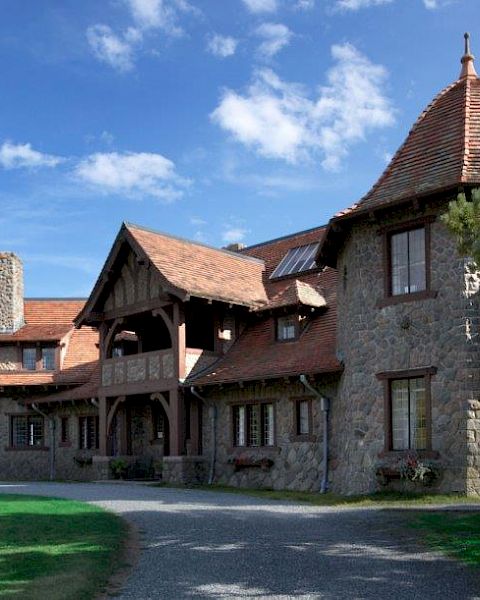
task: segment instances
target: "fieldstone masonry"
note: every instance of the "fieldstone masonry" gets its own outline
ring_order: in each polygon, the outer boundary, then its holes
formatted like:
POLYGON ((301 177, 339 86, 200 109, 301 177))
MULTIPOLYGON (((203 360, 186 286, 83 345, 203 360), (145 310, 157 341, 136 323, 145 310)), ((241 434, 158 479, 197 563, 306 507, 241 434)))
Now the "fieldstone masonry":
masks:
MULTIPOLYGON (((345 276, 338 289, 338 352, 345 365, 332 418, 332 481, 334 491, 348 494, 372 492, 376 487, 375 471, 384 453, 385 420, 383 382, 377 379, 376 373, 433 366, 438 369, 431 382, 432 418, 432 450, 437 453, 444 475, 436 488, 446 492, 479 492, 480 442, 479 363, 479 275, 458 256, 454 240, 438 218, 431 225, 431 289, 437 292, 437 297, 381 307, 384 291, 383 236, 378 234, 379 223, 369 221, 355 224, 338 258, 338 271, 345 276)), ((411 213, 397 211, 381 222, 382 226, 404 222, 412 217, 411 213)), ((425 210, 438 215, 446 209, 446 202, 441 208, 430 206, 425 210)), ((397 453, 387 453, 386 459, 398 460, 397 453)))
POLYGON ((24 303, 23 266, 21 261, 15 254, 8 252, 0 252, 0 333, 14 333, 24 325, 24 303))

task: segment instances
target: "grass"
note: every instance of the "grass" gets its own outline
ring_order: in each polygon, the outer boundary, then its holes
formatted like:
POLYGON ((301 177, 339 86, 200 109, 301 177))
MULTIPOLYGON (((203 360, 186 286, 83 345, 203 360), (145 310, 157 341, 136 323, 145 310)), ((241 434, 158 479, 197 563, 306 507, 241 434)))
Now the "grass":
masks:
MULTIPOLYGON (((420 494, 407 492, 379 492, 369 495, 347 496, 341 496, 330 493, 324 494, 312 492, 247 488, 240 488, 216 484, 212 485, 188 486, 194 489, 199 489, 208 491, 232 493, 273 500, 298 502, 321 506, 361 506, 365 507, 372 506, 398 507, 413 506, 421 506, 441 504, 480 504, 480 497, 455 494, 442 494, 424 493, 420 494)), ((158 486, 165 487, 165 483, 158 486)))
POLYGON ((445 511, 441 513, 437 512, 417 515, 411 526, 417 529, 421 533, 424 543, 431 548, 456 558, 469 565, 480 566, 480 513, 450 513, 445 511))
POLYGON ((90 600, 103 590, 114 570, 121 565, 128 528, 120 518, 99 508, 84 503, 52 498, 17 495, 0 495, 0 598, 39 600, 90 600))

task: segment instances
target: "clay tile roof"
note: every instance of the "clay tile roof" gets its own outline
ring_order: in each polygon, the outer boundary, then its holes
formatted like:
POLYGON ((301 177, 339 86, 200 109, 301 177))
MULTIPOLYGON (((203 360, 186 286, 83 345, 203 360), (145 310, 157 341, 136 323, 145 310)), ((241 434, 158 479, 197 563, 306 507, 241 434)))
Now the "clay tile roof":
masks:
POLYGON ((405 141, 395 154, 387 168, 372 188, 352 210, 347 209, 347 214, 361 210, 371 210, 403 199, 426 195, 465 184, 480 183, 480 81, 473 66, 473 58, 467 44, 462 61, 462 69, 459 79, 440 92, 421 114, 411 129, 405 141))
POLYGON ((65 342, 65 353, 62 363, 62 369, 56 372, 42 371, 0 371, 0 386, 63 385, 73 385, 82 384, 88 381, 98 361, 98 332, 89 326, 76 330, 73 325, 73 320, 84 305, 84 300, 54 299, 39 299, 31 300, 27 299, 24 304, 26 325, 14 334, 0 334, 0 342, 4 343, 31 342, 65 342))
POLYGON ((76 387, 51 394, 46 396, 42 396, 37 398, 33 397, 28 398, 24 401, 29 404, 34 403, 46 403, 62 401, 88 400, 96 397, 101 383, 100 370, 99 364, 97 363, 91 373, 89 380, 85 383, 76 387))
POLYGON ((263 261, 244 255, 223 250, 156 232, 131 224, 125 224, 125 227, 163 277, 174 288, 188 295, 253 307, 266 303, 267 299, 262 280, 262 275, 265 267, 263 261))
POLYGON ((24 309, 25 325, 15 333, 11 334, 0 334, 0 342, 23 341, 57 341, 63 338, 72 327, 73 320, 84 305, 85 300, 55 299, 26 299, 24 302, 24 309))
POLYGON ((282 307, 303 305, 314 308, 326 307, 326 301, 322 294, 310 284, 297 279, 292 282, 288 282, 287 285, 271 298, 268 305, 257 310, 275 309, 282 307))

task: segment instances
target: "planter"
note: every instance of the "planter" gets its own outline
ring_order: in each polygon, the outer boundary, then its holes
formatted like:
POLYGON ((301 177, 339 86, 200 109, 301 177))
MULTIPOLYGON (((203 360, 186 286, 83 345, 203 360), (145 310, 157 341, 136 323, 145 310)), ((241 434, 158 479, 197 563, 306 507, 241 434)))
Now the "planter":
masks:
POLYGON ((274 465, 274 461, 268 458, 259 459, 238 457, 239 458, 235 458, 229 459, 228 463, 233 465, 235 472, 245 469, 250 468, 258 468, 263 471, 267 471, 274 465))

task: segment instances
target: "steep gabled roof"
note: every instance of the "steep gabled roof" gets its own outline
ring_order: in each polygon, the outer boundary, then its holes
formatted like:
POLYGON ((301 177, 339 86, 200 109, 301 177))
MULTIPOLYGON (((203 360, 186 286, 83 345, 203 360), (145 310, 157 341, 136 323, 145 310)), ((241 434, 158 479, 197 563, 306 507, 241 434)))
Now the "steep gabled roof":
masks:
MULTIPOLYGON (((480 184, 480 80, 475 71, 467 37, 460 78, 440 92, 421 114, 411 129, 406 139, 378 180, 366 195, 356 204, 336 214, 330 222, 328 230, 319 252, 319 257, 324 259, 331 252, 332 240, 335 236, 333 229, 341 222, 409 200, 428 196, 445 191, 453 191, 461 186, 480 184)), ((335 264, 327 257, 326 264, 335 264)))
POLYGON ((262 280, 262 276, 265 266, 261 260, 194 242, 129 223, 124 223, 119 232, 85 307, 76 320, 77 326, 88 321, 88 314, 95 311, 95 307, 108 282, 108 275, 119 255, 122 245, 127 243, 141 260, 150 264, 157 273, 164 291, 183 300, 191 296, 254 308, 266 303, 267 299, 262 280))
POLYGON ((73 320, 84 305, 84 300, 54 299, 39 299, 31 300, 27 299, 24 303, 26 324, 14 334, 1 334, 0 342, 4 344, 9 343, 61 342, 66 344, 66 350, 61 370, 56 372, 44 371, 0 371, 0 386, 76 385, 84 383, 89 380, 98 360, 98 332, 91 327, 83 327, 78 330, 74 329, 73 320))
POLYGON ((263 261, 250 257, 149 230, 136 225, 125 224, 126 229, 165 279, 176 289, 187 295, 254 307, 266 302, 266 296, 262 281, 262 274, 265 267, 263 261))

